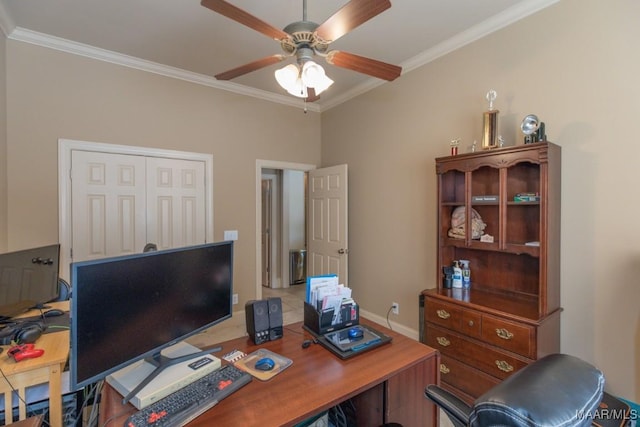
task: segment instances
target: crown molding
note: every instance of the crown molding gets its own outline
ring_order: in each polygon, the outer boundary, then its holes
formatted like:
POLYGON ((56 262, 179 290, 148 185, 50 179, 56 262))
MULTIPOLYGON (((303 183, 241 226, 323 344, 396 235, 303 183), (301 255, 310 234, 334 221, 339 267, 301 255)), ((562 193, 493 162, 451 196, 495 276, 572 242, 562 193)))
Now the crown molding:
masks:
MULTIPOLYGON (((456 35, 400 64, 402 68, 402 75, 429 63, 449 53, 501 29, 560 1, 561 0, 530 0, 518 4, 456 35)), ((361 84, 322 104, 322 112, 327 110, 388 82, 372 78, 361 84)))
POLYGON ((560 1, 561 0, 530 0, 516 5, 462 32, 426 51, 410 59, 402 64, 403 68, 403 72, 409 72, 434 60, 497 31, 514 23, 560 1))
MULTIPOLYGON (((0 28, 9 39, 28 43, 127 67, 214 88, 314 112, 322 112, 334 107, 388 82, 373 78, 368 79, 360 84, 327 101, 312 103, 305 103, 301 100, 290 96, 277 94, 227 81, 218 81, 213 77, 153 62, 34 31, 16 26, 0 1, 0 28)), ((537 12, 560 1, 561 0, 529 0, 518 4, 470 28, 400 64, 405 74, 430 62, 537 12)))
POLYGON ((320 112, 320 106, 312 103, 305 103, 300 99, 274 93, 226 81, 218 81, 213 77, 157 63, 80 43, 19 27, 17 27, 9 34, 8 39, 32 44, 68 53, 160 75, 214 88, 294 107, 316 112, 320 112))

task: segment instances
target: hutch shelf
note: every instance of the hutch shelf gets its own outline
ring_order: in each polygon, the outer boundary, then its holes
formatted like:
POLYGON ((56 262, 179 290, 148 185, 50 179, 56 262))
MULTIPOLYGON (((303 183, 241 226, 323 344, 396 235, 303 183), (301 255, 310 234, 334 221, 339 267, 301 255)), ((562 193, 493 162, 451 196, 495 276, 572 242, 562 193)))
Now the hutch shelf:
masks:
POLYGON ((440 158, 436 159, 438 220, 437 287, 422 292, 424 303, 424 341, 441 352, 441 384, 469 403, 503 379, 542 356, 560 351, 560 184, 561 148, 551 142, 541 142, 440 158), (470 260, 471 284, 469 289, 447 288, 443 279, 443 267, 451 266, 455 260, 470 260), (452 223, 452 214, 462 211, 463 223, 452 223), (483 231, 469 233, 464 230, 479 230, 477 215, 484 225, 483 231), (450 233, 455 226, 459 233, 450 233))

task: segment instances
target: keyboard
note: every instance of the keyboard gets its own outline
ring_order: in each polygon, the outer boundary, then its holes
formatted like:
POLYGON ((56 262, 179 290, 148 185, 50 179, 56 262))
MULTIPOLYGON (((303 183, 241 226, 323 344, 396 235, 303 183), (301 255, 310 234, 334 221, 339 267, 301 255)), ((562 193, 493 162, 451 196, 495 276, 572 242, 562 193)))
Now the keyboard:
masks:
POLYGON ((125 427, 144 427, 148 426, 159 427, 166 427, 183 426, 217 404, 220 401, 250 382, 252 378, 250 374, 232 365, 226 365, 212 372, 177 391, 147 406, 129 417, 124 424, 125 427))

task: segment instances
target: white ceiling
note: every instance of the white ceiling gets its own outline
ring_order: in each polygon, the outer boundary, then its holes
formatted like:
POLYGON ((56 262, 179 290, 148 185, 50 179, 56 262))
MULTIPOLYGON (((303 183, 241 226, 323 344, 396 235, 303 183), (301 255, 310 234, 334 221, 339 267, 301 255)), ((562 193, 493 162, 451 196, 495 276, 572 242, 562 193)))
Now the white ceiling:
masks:
MULTIPOLYGON (((282 53, 279 44, 260 33, 216 13, 200 5, 200 0, 0 0, 0 26, 8 38, 33 43, 225 89, 291 105, 301 105, 302 101, 288 94, 275 83, 273 72, 287 62, 261 69, 227 82, 215 80, 214 75, 272 54, 282 53)), ((392 7, 330 44, 332 48, 402 66, 405 73, 434 59, 555 3, 560 0, 392 0, 392 7)), ((310 108, 317 111, 325 110, 378 85, 391 83, 330 65, 319 59, 320 63, 335 82, 310 108)), ((302 19, 303 0, 227 0, 233 4, 277 28, 302 19)), ((307 0, 307 19, 320 24, 349 1, 345 0, 307 0)))

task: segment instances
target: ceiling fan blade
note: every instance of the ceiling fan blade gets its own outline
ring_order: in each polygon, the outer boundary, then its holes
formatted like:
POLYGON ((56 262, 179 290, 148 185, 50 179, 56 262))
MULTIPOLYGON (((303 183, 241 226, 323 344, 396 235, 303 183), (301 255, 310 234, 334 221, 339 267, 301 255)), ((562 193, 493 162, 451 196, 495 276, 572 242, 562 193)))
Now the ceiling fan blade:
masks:
POLYGON ((391 0, 352 0, 344 6, 329 18, 316 29, 316 34, 325 41, 331 42, 336 40, 355 28, 391 7, 391 0))
POLYGON ((358 72, 382 79, 392 81, 399 77, 402 71, 402 67, 346 52, 334 50, 328 53, 326 59, 328 63, 343 68, 358 72))
POLYGON ((307 88, 307 90, 308 95, 307 96, 305 99, 306 102, 314 102, 319 99, 320 99, 320 96, 315 93, 315 89, 311 87, 307 88))
POLYGON ((234 78, 257 70, 284 60, 287 56, 276 54, 249 63, 224 72, 214 76, 218 80, 229 80, 234 78))
POLYGON ((291 36, 282 30, 278 29, 243 10, 223 0, 202 0, 201 5, 210 9, 222 15, 261 33, 276 40, 280 40, 291 36))

